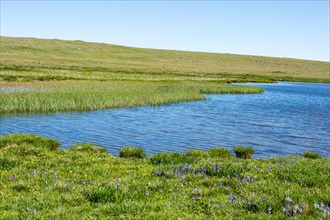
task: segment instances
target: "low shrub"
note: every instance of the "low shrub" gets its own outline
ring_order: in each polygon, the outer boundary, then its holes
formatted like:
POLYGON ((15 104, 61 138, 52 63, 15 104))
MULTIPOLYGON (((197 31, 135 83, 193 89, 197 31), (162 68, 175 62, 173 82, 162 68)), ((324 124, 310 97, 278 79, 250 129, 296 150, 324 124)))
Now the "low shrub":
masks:
POLYGON ((72 146, 70 149, 76 151, 91 153, 105 153, 106 151, 106 149, 98 147, 96 147, 89 143, 79 143, 77 144, 72 146))
POLYGON ((306 151, 304 152, 303 153, 303 157, 305 158, 314 159, 318 159, 322 157, 318 154, 313 152, 306 151))
POLYGON ((215 158, 228 158, 232 156, 230 152, 227 148, 219 147, 213 147, 208 150, 208 152, 209 156, 215 158))
POLYGON ((253 148, 249 147, 246 147, 238 145, 239 146, 234 147, 234 153, 235 153, 237 158, 250 159, 252 158, 252 156, 254 153, 255 152, 253 148))
POLYGON ((155 165, 164 164, 170 164, 193 163, 195 160, 196 162, 196 157, 190 156, 185 154, 174 152, 161 152, 153 155, 149 157, 150 162, 155 165))
POLYGON ((141 159, 145 158, 146 155, 142 148, 140 147, 135 148, 127 146, 128 147, 124 147, 119 150, 119 156, 122 158, 136 158, 141 159))

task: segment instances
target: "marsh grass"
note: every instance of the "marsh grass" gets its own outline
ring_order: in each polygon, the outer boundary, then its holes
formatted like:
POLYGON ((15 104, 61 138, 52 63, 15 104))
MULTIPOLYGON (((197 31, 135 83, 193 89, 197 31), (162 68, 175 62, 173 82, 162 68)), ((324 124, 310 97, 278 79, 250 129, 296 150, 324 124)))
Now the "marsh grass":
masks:
POLYGON ((200 157, 193 156, 198 160, 191 160, 192 155, 169 153, 158 153, 145 159, 133 160, 116 157, 102 152, 89 153, 96 149, 89 144, 84 145, 79 144, 70 149, 58 150, 52 150, 48 147, 43 147, 42 143, 48 143, 46 138, 19 134, 13 135, 1 136, 2 143, 6 142, 5 147, 0 148, 0 201, 1 219, 80 219, 86 217, 90 219, 204 219, 218 218, 223 219, 321 219, 329 219, 330 193, 330 158, 321 158, 312 160, 301 157, 274 157, 267 159, 254 159, 246 160, 234 157, 222 158, 206 156, 200 157), (30 140, 30 146, 35 149, 41 149, 44 154, 34 155, 18 154, 10 149, 26 148, 27 142, 21 140, 30 140))
POLYGON ((85 81, 61 81, 49 82, 31 82, 27 84, 21 83, 3 83, 4 86, 14 87, 25 85, 35 89, 31 91, 21 91, 4 93, 0 93, 0 113, 41 112, 76 111, 85 111, 109 108, 130 107, 148 105, 155 106, 163 104, 199 100, 205 99, 202 93, 236 93, 240 94, 245 93, 259 93, 264 90, 260 88, 208 82, 147 82, 117 81, 113 82, 85 81))

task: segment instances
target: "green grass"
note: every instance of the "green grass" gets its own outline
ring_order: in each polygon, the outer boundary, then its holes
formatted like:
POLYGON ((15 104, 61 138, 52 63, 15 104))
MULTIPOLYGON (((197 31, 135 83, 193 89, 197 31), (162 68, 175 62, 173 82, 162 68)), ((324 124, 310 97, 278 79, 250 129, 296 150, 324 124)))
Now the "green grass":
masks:
POLYGON ((235 155, 236 153, 236 157, 246 159, 251 159, 253 154, 255 153, 255 150, 251 147, 246 147, 238 145, 239 146, 234 147, 234 150, 233 148, 235 155))
POLYGON ((318 154, 313 152, 306 151, 304 152, 303 153, 303 157, 313 159, 317 159, 322 157, 318 154))
POLYGON ((199 80, 246 81, 280 80, 293 81, 324 81, 329 82, 329 62, 312 61, 295 59, 225 54, 179 51, 136 48, 98 43, 91 43, 80 41, 51 40, 27 38, 1 37, 0 53, 1 57, 0 67, 2 77, 15 76, 24 80, 23 78, 38 79, 38 77, 52 78, 63 77, 103 79, 135 79, 152 80, 156 79, 169 80, 199 80))
POLYGON ((0 113, 41 112, 76 111, 86 111, 100 109, 164 104, 205 99, 202 94, 207 93, 227 94, 231 93, 238 94, 259 93, 264 90, 258 88, 237 86, 226 84, 233 82, 274 82, 283 80, 294 81, 330 82, 329 75, 329 62, 323 62, 292 59, 224 54, 145 49, 78 41, 49 40, 28 38, 0 37, 1 42, 0 47, 0 80, 2 89, 26 87, 33 90, 28 91, 0 92, 0 113))
POLYGON ((264 90, 254 87, 240 86, 210 82, 153 82, 117 81, 113 82, 87 81, 49 81, 47 82, 15 83, 2 83, 2 85, 10 87, 24 87, 35 88, 31 91, 21 91, 5 93, 0 93, 0 113, 37 112, 77 111, 83 111, 110 108, 129 107, 147 105, 157 106, 158 105, 179 102, 199 100, 205 99, 202 93, 258 93, 264 90))
POLYGON ((19 134, 0 137, 0 201, 1 219, 80 219, 85 217, 91 219, 230 219, 296 219, 329 219, 330 193, 330 158, 321 158, 312 160, 302 157, 274 157, 267 159, 254 159, 246 160, 233 157, 211 157, 203 155, 202 157, 175 153, 159 153, 145 159, 127 159, 115 157, 90 145, 78 144, 70 149, 60 150, 54 150, 42 147, 46 144, 53 146, 54 140, 45 139, 41 137, 19 134), (35 152, 27 154, 16 154, 19 148, 28 149, 35 152))

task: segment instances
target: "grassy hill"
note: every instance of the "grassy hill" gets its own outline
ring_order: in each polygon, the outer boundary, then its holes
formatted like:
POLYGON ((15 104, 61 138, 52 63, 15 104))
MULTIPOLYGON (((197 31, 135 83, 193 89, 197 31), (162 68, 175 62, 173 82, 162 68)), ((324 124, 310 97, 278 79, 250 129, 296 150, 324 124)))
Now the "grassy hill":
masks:
POLYGON ((121 79, 166 80, 214 80, 233 81, 237 80, 254 81, 267 80, 316 81, 329 82, 329 62, 314 61, 284 58, 211 53, 179 51, 136 48, 98 43, 92 43, 80 41, 48 40, 43 39, 27 38, 1 37, 1 59, 0 64, 2 80, 15 79, 7 76, 49 76, 67 78, 121 79))
POLYGON ((47 40, 42 39, 26 38, 1 37, 0 82, 0 113, 35 112, 78 111, 148 105, 156 105, 186 101, 201 100, 206 98, 202 94, 209 93, 259 93, 263 91, 259 88, 224 84, 230 82, 272 82, 281 80, 290 81, 330 82, 329 73, 329 62, 323 62, 292 59, 209 53, 146 49, 128 47, 97 43, 90 43, 79 41, 47 40))

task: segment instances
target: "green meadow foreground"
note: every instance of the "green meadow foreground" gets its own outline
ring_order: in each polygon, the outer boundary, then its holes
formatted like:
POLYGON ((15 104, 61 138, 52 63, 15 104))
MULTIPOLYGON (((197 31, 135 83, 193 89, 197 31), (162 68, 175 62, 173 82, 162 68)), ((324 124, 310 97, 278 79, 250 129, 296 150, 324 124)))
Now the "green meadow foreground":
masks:
POLYGON ((231 156, 228 150, 221 148, 212 148, 207 151, 191 150, 186 153, 160 153, 146 157, 141 149, 123 148, 120 152, 121 159, 89 144, 79 144, 64 150, 57 150, 59 145, 57 141, 36 136, 17 134, 0 137, 0 201, 1 219, 142 219, 306 219, 328 219, 330 215, 330 158, 319 158, 311 153, 305 154, 305 157, 272 157, 268 159, 244 159, 231 156))

